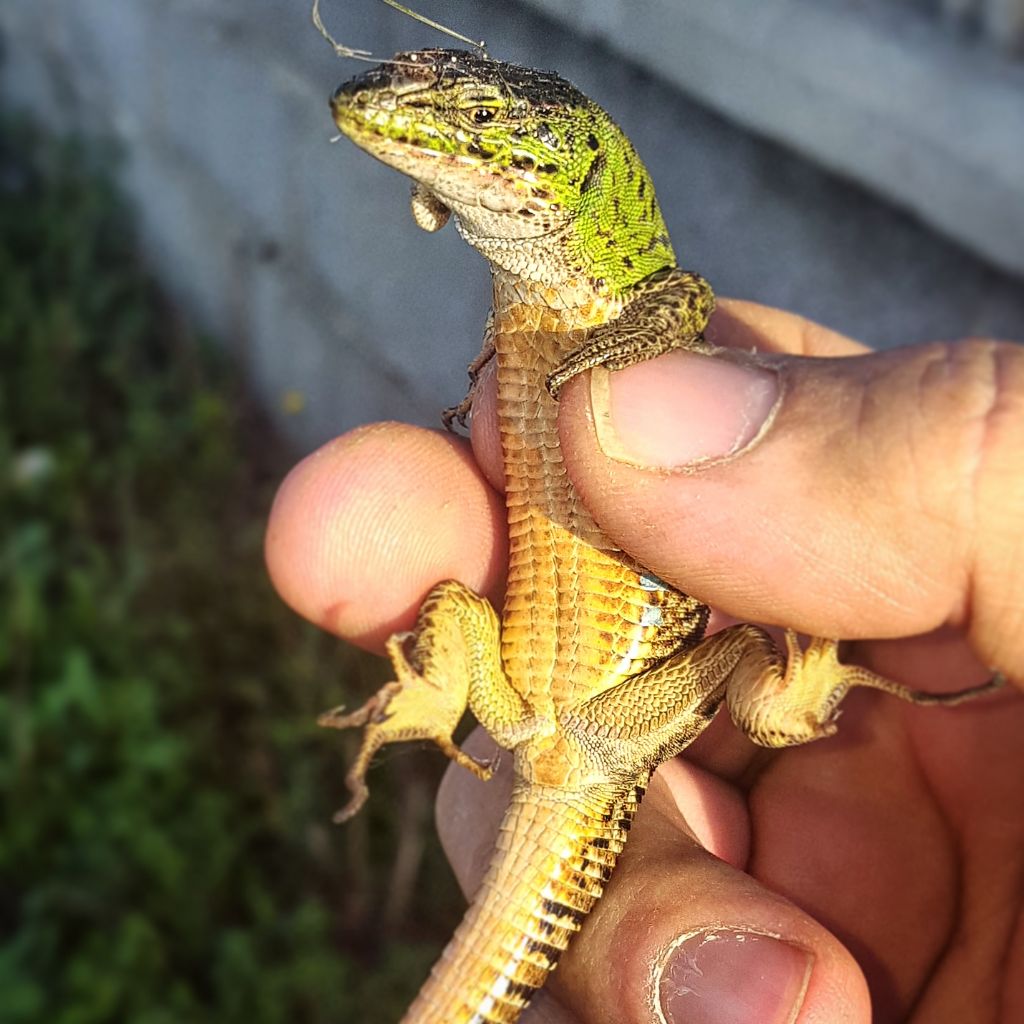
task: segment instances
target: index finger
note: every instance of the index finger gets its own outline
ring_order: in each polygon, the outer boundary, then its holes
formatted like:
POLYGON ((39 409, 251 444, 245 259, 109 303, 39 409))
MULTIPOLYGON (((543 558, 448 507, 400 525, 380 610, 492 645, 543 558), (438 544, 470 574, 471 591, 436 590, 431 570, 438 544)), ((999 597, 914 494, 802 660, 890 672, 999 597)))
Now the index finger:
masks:
POLYGON ((440 579, 455 578, 483 594, 499 593, 505 576, 504 512, 500 496, 487 484, 463 439, 391 421, 357 429, 320 448, 296 466, 281 486, 270 514, 264 550, 271 578, 284 600, 302 615, 326 629, 377 652, 391 633, 410 628, 423 595, 440 579))

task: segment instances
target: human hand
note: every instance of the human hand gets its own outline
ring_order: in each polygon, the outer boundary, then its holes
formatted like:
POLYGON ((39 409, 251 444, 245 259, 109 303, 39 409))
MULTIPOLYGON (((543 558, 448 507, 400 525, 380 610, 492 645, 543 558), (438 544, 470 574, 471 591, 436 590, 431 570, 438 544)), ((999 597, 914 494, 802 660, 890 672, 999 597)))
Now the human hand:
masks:
MULTIPOLYGON (((755 750, 722 716, 697 744, 659 772, 605 898, 524 1021, 648 1021, 658 999, 670 1021, 789 1021, 804 984, 799 1022, 869 1020, 868 978, 877 1021, 1024 1020, 1024 700, 1015 693, 952 709, 915 708, 877 693, 848 697, 836 738, 775 754, 755 750)), ((764 383, 751 390, 731 365, 680 354, 566 386, 560 412, 563 452, 575 483, 606 532, 660 576, 741 618, 790 625, 810 634, 889 639, 857 644, 847 657, 923 690, 952 689, 982 680, 990 664, 1020 682, 1024 668, 1024 350, 978 343, 899 350, 854 360, 782 360, 785 397, 763 441, 740 457, 686 474, 642 470, 600 454, 592 408, 610 383, 621 443, 640 418, 642 463, 674 465, 749 435, 764 383)), ((484 387, 473 418, 474 461, 459 440, 391 423, 357 430, 305 460, 284 485, 268 532, 268 560, 281 593, 304 615, 374 650, 393 630, 410 627, 421 595, 437 580, 452 576, 493 597, 501 590, 505 516, 492 482, 501 479, 491 392, 484 387)), ((488 858, 502 804, 492 784, 450 771, 439 801, 443 837, 464 886, 471 889, 488 858)), ((720 344, 841 357, 863 351, 848 340, 778 311, 731 302, 716 319, 712 339, 720 344)))

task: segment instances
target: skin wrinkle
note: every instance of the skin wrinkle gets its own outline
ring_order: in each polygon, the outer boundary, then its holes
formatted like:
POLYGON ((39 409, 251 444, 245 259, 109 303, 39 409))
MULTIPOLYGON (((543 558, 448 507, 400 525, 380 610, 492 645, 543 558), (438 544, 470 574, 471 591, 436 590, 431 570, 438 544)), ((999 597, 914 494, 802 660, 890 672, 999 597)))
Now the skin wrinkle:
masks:
MULTIPOLYGON (((872 566, 858 565, 858 582, 884 604, 910 618, 922 602, 934 604, 934 595, 948 592, 949 598, 941 603, 941 609, 925 629, 936 628, 944 621, 955 616, 955 607, 948 603, 953 597, 949 584, 948 558, 944 558, 937 564, 927 564, 921 559, 907 558, 905 550, 888 545, 871 551, 872 566), (878 586, 866 586, 866 578, 871 575, 899 581, 899 590, 909 591, 906 601, 897 601, 892 594, 878 586)), ((946 524, 944 518, 922 508, 917 511, 915 518, 929 520, 946 524)), ((947 550, 943 544, 938 550, 947 550)))
MULTIPOLYGON (((883 423, 888 415, 886 392, 893 390, 889 381, 891 358, 887 353, 868 358, 865 364, 873 371, 866 377, 864 388, 853 390, 849 397, 858 404, 853 414, 854 430, 862 440, 874 441, 873 453, 865 460, 872 465, 886 465, 896 456, 905 456, 905 473, 880 474, 882 479, 913 480, 915 515, 945 526, 950 533, 950 514, 944 514, 951 504, 944 500, 928 501, 922 481, 929 475, 920 473, 919 467, 928 463, 927 452, 934 442, 927 414, 922 414, 924 441, 920 442, 918 432, 911 428, 906 436, 896 439, 896 448, 890 435, 877 424, 880 419, 883 423)), ((948 567, 933 566, 921 561, 908 563, 900 558, 895 568, 902 579, 917 578, 921 581, 915 588, 919 593, 936 594, 948 590, 948 567)), ((913 384, 916 400, 909 404, 915 409, 926 410, 935 386, 927 381, 930 368, 938 363, 946 364, 949 357, 949 346, 936 346, 935 356, 916 369, 913 384)), ((870 592, 890 606, 904 613, 912 612, 913 602, 897 602, 879 588, 870 588, 870 592)), ((848 444, 845 439, 834 436, 825 446, 848 444)), ((885 507, 885 502, 876 499, 870 506, 880 509, 885 507)), ((950 546, 954 544, 960 534, 954 532, 949 538, 950 546)), ((940 550, 948 550, 945 544, 940 550)))
MULTIPOLYGON (((992 984, 993 978, 980 979, 976 973, 981 963, 986 973, 997 971, 1002 960, 1013 955, 1013 883, 1001 888, 1002 897, 996 907, 984 904, 984 881, 991 879, 992 869, 1005 866, 1019 884, 1022 875, 1019 840, 1020 826, 1015 814, 1012 826, 1008 819, 1004 830, 990 825, 987 832, 973 832, 974 841, 958 849, 962 881, 956 893, 964 909, 964 915, 947 945, 946 958, 930 976, 948 991, 950 987, 943 977, 962 975, 964 957, 972 959, 972 975, 979 984, 992 984), (984 932, 989 936, 983 958, 980 962, 976 945, 984 932), (1006 907, 1011 917, 1000 914, 997 907, 1006 907), (1009 856, 999 850, 1010 850, 1009 856)), ((997 1018, 991 1005, 996 996, 990 992, 985 999, 986 1011, 983 1016, 974 996, 961 996, 962 989, 958 987, 956 1004, 948 1002, 950 997, 927 993, 919 1024, 939 1020, 1018 1020, 1020 1015, 997 1018), (935 1006, 950 1010, 950 1016, 936 1017, 935 1006), (962 1007, 971 1007, 971 1012, 965 1018, 962 1007)), ((949 804, 940 801, 945 820, 963 835, 972 836, 972 829, 963 822, 963 816, 984 818, 984 808, 973 803, 964 804, 963 796, 939 786, 949 804), (955 814, 960 809, 959 823, 955 814)), ((929 751, 914 728, 915 751, 927 755, 929 751)), ((984 744, 979 736, 975 744, 984 744)))
MULTIPOLYGON (((929 428, 929 418, 927 412, 930 389, 927 383, 929 368, 934 361, 926 359, 915 375, 913 383, 913 401, 909 404, 915 414, 908 424, 905 453, 906 473, 903 483, 907 480, 912 481, 911 491, 916 515, 924 516, 933 522, 940 522, 942 518, 938 511, 943 507, 942 502, 930 503, 926 497, 925 482, 927 478, 928 453, 933 442, 929 428), (925 435, 922 443, 921 432, 925 435)), ((926 578, 927 583, 935 586, 937 573, 929 573, 927 566, 917 565, 915 570, 926 578)))
MULTIPOLYGON (((856 404, 854 415, 854 429, 862 445, 865 439, 873 442, 873 450, 860 461, 867 463, 868 469, 864 476, 875 481, 877 488, 879 476, 874 467, 887 465, 892 438, 884 428, 880 430, 877 423, 880 417, 884 424, 887 412, 886 403, 878 401, 878 392, 882 390, 880 382, 885 380, 888 359, 881 357, 869 357, 865 364, 873 371, 867 378, 863 388, 853 389, 848 399, 856 404)), ((874 595, 905 614, 911 606, 894 601, 891 596, 877 588, 873 588, 874 595)), ((899 559, 898 571, 902 577, 909 571, 915 574, 921 572, 921 567, 914 565, 907 566, 904 559, 899 559)), ((876 499, 867 503, 867 509, 884 507, 885 503, 876 499)), ((837 439, 835 443, 842 446, 842 439, 837 439)), ((886 553, 894 554, 887 545, 886 553)), ((923 504, 917 500, 918 509, 923 504)), ((885 473, 880 475, 884 478, 888 478, 885 473)), ((919 487, 915 493, 921 494, 919 487)))
MULTIPOLYGON (((861 694, 862 705, 851 714, 859 716, 861 729, 878 739, 880 730, 887 743, 900 745, 906 755, 901 760, 900 777, 927 799, 933 820, 948 834, 952 832, 951 821, 937 795, 927 783, 924 768, 918 755, 919 748, 903 717, 892 718, 884 713, 884 697, 861 694), (870 700, 870 709, 862 706, 870 700)), ((830 920, 826 911, 822 923, 834 930, 863 966, 870 968, 876 997, 881 999, 881 1005, 906 1004, 907 996, 897 996, 901 987, 884 960, 879 958, 863 938, 848 931, 839 923, 830 920), (888 980, 886 985, 880 986, 880 974, 888 980)), ((942 952, 952 940, 951 925, 947 925, 942 940, 936 944, 936 950, 928 965, 920 968, 920 980, 915 987, 918 993, 923 991, 942 952)), ((844 741, 853 744, 865 741, 867 735, 855 734, 853 729, 854 721, 847 720, 844 726, 844 741)), ((960 855, 953 853, 951 869, 954 873, 954 883, 963 876, 960 855)), ((898 1017, 880 1016, 879 1021, 910 1020, 901 1012, 898 1017)), ((822 907, 812 908, 812 912, 821 917, 822 907)), ((955 922, 954 912, 950 909, 947 920, 955 922)), ((956 891, 961 895, 964 887, 959 883, 956 891)), ((916 1002, 918 995, 912 995, 911 1006, 916 1002)), ((935 920, 929 916, 926 926, 935 920)), ((760 877, 755 867, 755 877, 760 877)))
MULTIPOLYGON (((811 537, 804 533, 793 532, 785 527, 786 518, 773 515, 770 510, 760 510, 760 521, 751 525, 751 535, 774 534, 781 536, 787 544, 787 554, 799 559, 802 568, 811 579, 822 575, 817 571, 823 566, 830 569, 830 574, 840 585, 834 588, 835 599, 843 602, 852 613, 859 600, 857 593, 869 593, 879 602, 905 615, 912 610, 913 602, 899 602, 890 591, 872 582, 871 576, 877 576, 878 562, 870 569, 864 562, 835 569, 827 552, 832 546, 820 544, 820 535, 811 537), (852 595, 849 601, 843 600, 846 594, 852 595)), ((833 531, 841 544, 847 532, 840 528, 833 531)), ((905 575, 907 567, 901 560, 896 569, 901 575, 905 575)), ((838 443, 826 440, 820 448, 826 452, 831 445, 838 443)), ((799 572, 797 576, 802 577, 805 573, 799 572)))
MULTIPOLYGON (((1001 970, 997 976, 1003 977, 998 993, 1002 1019, 1008 1021, 1012 1019, 1010 1015, 1015 1009, 1009 1002, 1014 995, 1009 988, 1013 977, 1013 972, 1007 965, 1011 966, 1015 948, 1020 947, 1024 948, 1024 869, 1018 871, 1017 900, 1019 909, 1016 918, 1016 924, 1011 933, 1009 941, 1002 953, 999 966, 1001 970)), ((1024 982, 1018 981, 1020 1003, 1024 1006, 1024 982)))
MULTIPOLYGON (((996 452, 1000 451, 1004 421, 1012 427, 1016 425, 1014 405, 1020 406, 1021 401, 1013 386, 1014 369, 1021 371, 1016 375, 1024 378, 1024 359, 1018 347, 1000 343, 980 341, 972 343, 972 351, 977 350, 973 346, 981 347, 989 356, 990 382, 989 400, 981 415, 981 433, 972 470, 971 483, 974 489, 964 507, 970 507, 972 527, 983 520, 978 503, 987 499, 983 483, 990 475, 998 474, 999 466, 988 469, 996 452)), ((976 544, 969 560, 972 568, 963 590, 966 628, 973 635, 973 611, 978 599, 977 591, 981 584, 976 544)))
MULTIPOLYGON (((961 458, 963 508, 971 508, 968 523, 969 533, 973 533, 980 519, 973 496, 981 494, 979 483, 984 471, 985 454, 990 445, 994 430, 993 417, 999 403, 998 371, 999 349, 994 343, 978 342, 969 342, 972 368, 983 361, 976 354, 983 353, 985 365, 985 406, 977 412, 979 432, 973 435, 972 451, 969 456, 961 458)), ((951 376, 958 376, 959 367, 955 365, 961 354, 946 346, 943 351, 943 368, 952 371, 951 376)), ((965 420, 965 428, 972 417, 968 416, 965 420)))
POLYGON ((906 735, 910 746, 911 760, 919 787, 935 811, 936 817, 946 831, 947 847, 952 853, 952 868, 955 877, 954 884, 956 899, 950 908, 949 919, 950 923, 946 930, 945 938, 932 960, 930 969, 923 971, 916 993, 907 1010, 906 1019, 911 1022, 921 1002, 927 996, 931 980, 941 968, 956 940, 963 907, 966 898, 965 879, 965 852, 951 816, 934 785, 930 782, 927 771, 921 760, 919 744, 914 740, 914 734, 907 730, 906 735))
POLYGON ((1006 1010, 1001 1019, 1008 1021, 1016 1019, 1012 1014, 1014 1009, 1008 1002, 1014 995, 1009 987, 1015 980, 1019 990, 1016 994, 1019 1001, 1017 1006, 1024 1009, 1024 983, 1019 972, 1015 973, 1012 968, 1012 962, 1020 947, 1024 947, 1024 858, 1020 858, 1016 872, 1016 881, 1015 892, 1018 909, 1013 922, 1006 928, 1007 938, 1000 952, 999 961, 993 972, 994 976, 1001 979, 997 993, 998 1002, 1006 1010))
POLYGON ((1016 918, 1016 928, 1010 926, 1008 940, 999 951, 999 961, 992 972, 994 977, 1001 980, 997 987, 996 999, 1002 1011, 999 1019, 1011 1021, 1010 1012, 1007 1008, 1010 996, 1009 987, 1013 972, 1011 968, 1011 960, 1014 950, 1014 934, 1024 930, 1024 870, 1019 870, 1017 874, 1017 884, 1016 889, 1017 903, 1020 908, 1016 918))
MULTIPOLYGON (((870 378, 865 381, 865 387, 853 389, 847 395, 847 400, 855 405, 855 410, 852 419, 854 433, 859 437, 871 437, 874 433, 870 419, 876 408, 870 400, 873 396, 875 381, 870 378)), ((837 425, 841 423, 841 419, 837 417, 836 421, 837 425)), ((867 365, 871 365, 869 355, 867 365)), ((833 438, 833 440, 841 440, 841 438, 833 438)))
MULTIPOLYGON (((1000 472, 998 467, 988 468, 994 456, 1004 450, 1001 431, 1005 405, 1014 405, 1013 389, 1006 380, 1014 375, 1004 369, 1006 364, 1020 362, 1020 353, 1015 346, 987 340, 973 340, 959 345, 938 345, 937 358, 929 362, 922 374, 923 381, 929 373, 937 377, 959 396, 961 436, 968 440, 965 449, 958 451, 954 466, 958 471, 958 498, 953 498, 967 527, 958 531, 955 540, 977 536, 980 523, 986 518, 978 504, 987 500, 986 482, 1000 472)), ((979 572, 984 572, 977 559, 977 545, 961 545, 961 557, 957 560, 962 567, 963 582, 959 592, 962 596, 955 617, 973 634, 974 609, 978 603, 979 572)))
MULTIPOLYGON (((1000 979, 997 992, 986 997, 986 1003, 1005 1002, 1009 984, 1013 979, 1013 971, 1004 965, 1014 956, 1013 934, 1014 926, 1011 920, 1004 927, 999 918, 991 914, 986 915, 982 921, 978 921, 977 900, 953 931, 943 957, 933 973, 931 980, 949 970, 956 972, 956 965, 947 963, 963 955, 965 945, 970 945, 973 933, 977 933, 979 922, 988 930, 996 929, 1003 933, 1003 938, 997 941, 994 952, 999 959, 987 966, 991 978, 1000 979)), ((950 1010, 950 1020, 964 1020, 964 1007, 970 1007, 974 1015, 971 1019, 981 1020, 979 995, 975 992, 964 994, 961 989, 958 993, 958 1004, 954 1006, 947 1002, 942 1005, 950 1010)), ((977 867, 973 873, 963 870, 961 874, 962 883, 957 894, 966 899, 968 892, 968 883, 973 874, 975 884, 980 871, 977 867)), ((1018 905, 1020 905, 1024 872, 1017 870, 1018 905)), ((933 1009, 934 998, 925 992, 923 1013, 933 1009)), ((991 980, 975 976, 976 988, 980 989, 991 980)), ((994 1021, 1014 1020, 1018 1017, 985 1016, 994 1021)), ((922 1018, 919 1024, 926 1024, 935 1019, 933 1014, 922 1018)), ((964 856, 960 862, 961 866, 968 865, 968 857, 964 856)), ((977 860, 979 855, 976 849, 973 860, 977 860)))
MULTIPOLYGON (((811 458, 819 463, 827 464, 827 453, 832 450, 849 449, 849 421, 852 419, 854 432, 862 438, 874 438, 880 436, 872 421, 882 409, 869 409, 866 396, 869 392, 869 388, 852 391, 845 389, 841 394, 841 400, 857 405, 852 411, 842 409, 828 422, 836 424, 828 435, 819 441, 811 458)), ((903 614, 909 613, 913 605, 895 600, 890 592, 869 582, 867 568, 855 575, 848 572, 845 578, 855 590, 872 594, 879 601, 903 614)), ((827 556, 813 557, 811 547, 798 536, 786 533, 785 537, 795 554, 802 556, 804 565, 810 567, 812 576, 816 567, 829 564, 827 556)), ((819 403, 814 401, 814 377, 802 383, 803 400, 801 408, 817 408, 819 403)), ((821 400, 831 408, 837 407, 834 387, 822 386, 821 400)), ((772 532, 778 532, 780 528, 778 521, 772 520, 767 525, 772 532)), ((805 339, 813 331, 807 327, 801 334, 805 348, 810 344, 805 339)), ((836 588, 839 594, 850 592, 850 587, 836 588)), ((898 567, 902 576, 907 567, 902 564, 898 567)), ((870 463, 880 460, 876 457, 866 460, 870 463)), ((871 365, 869 356, 863 365, 871 365)), ((844 530, 837 533, 842 538, 844 530)))
MULTIPOLYGON (((955 480, 949 480, 946 507, 950 508, 948 516, 939 516, 921 501, 922 511, 935 521, 945 521, 955 537, 963 532, 959 517, 953 512, 953 508, 967 508, 971 501, 971 490, 977 477, 977 471, 980 467, 980 438, 968 433, 967 429, 975 415, 964 408, 960 417, 963 429, 959 432, 961 437, 971 436, 963 448, 976 450, 973 458, 963 449, 957 449, 955 467, 959 471, 955 480)), ((917 383, 917 408, 927 409, 932 391, 939 388, 967 396, 972 383, 969 379, 960 384, 959 378, 963 376, 963 353, 958 346, 944 344, 922 368, 917 383)), ((968 536, 974 529, 978 521, 976 516, 967 516, 968 536)), ((925 491, 919 483, 916 493, 921 494, 925 491)), ((936 486, 946 481, 944 477, 935 481, 936 486)), ((913 460, 915 468, 920 460, 913 460)), ((917 451, 919 446, 915 445, 913 451, 917 451)), ((932 440, 926 437, 926 444, 932 440)))

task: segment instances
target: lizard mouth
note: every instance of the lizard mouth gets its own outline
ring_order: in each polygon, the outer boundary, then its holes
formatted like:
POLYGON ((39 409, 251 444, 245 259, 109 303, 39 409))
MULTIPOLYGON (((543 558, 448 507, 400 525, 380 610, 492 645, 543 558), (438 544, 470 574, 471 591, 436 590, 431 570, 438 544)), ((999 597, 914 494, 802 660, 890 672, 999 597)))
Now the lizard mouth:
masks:
POLYGON ((418 177, 409 160, 416 159, 426 168, 430 166, 425 158, 436 157, 482 175, 511 181, 517 177, 515 166, 509 166, 504 154, 504 140, 487 139, 460 115, 450 98, 445 98, 440 83, 453 73, 452 68, 457 62, 455 51, 417 51, 398 55, 389 62, 375 67, 338 86, 330 102, 333 119, 341 132, 366 151, 413 177, 418 177))
POLYGON ((419 144, 419 136, 423 131, 423 122, 413 116, 415 108, 410 110, 400 106, 394 93, 351 87, 358 84, 358 79, 340 87, 332 97, 330 103, 333 119, 339 130, 358 145, 371 151, 375 148, 372 140, 379 139, 417 148, 430 148, 419 144))
POLYGON ((382 139, 411 149, 442 153, 451 148, 454 140, 447 137, 446 124, 435 115, 431 89, 437 81, 437 74, 429 61, 418 62, 419 54, 399 54, 391 61, 372 68, 339 86, 331 98, 330 103, 333 119, 340 130, 358 145, 379 156, 374 139, 382 139))
POLYGON ((340 85, 329 101, 333 119, 340 132, 371 156, 417 181, 459 217, 459 222, 478 238, 537 237, 551 233, 562 225, 563 216, 556 192, 545 178, 552 166, 517 144, 512 132, 480 126, 449 96, 444 95, 440 83, 451 71, 453 57, 445 51, 400 54, 392 61, 374 68, 340 85))
POLYGON ((331 99, 332 116, 338 129, 365 152, 425 185, 447 204, 491 204, 503 210, 524 207, 537 185, 532 174, 485 159, 475 150, 472 138, 434 115, 427 99, 417 103, 417 89, 400 97, 391 89, 366 88, 365 75, 339 88, 331 99))

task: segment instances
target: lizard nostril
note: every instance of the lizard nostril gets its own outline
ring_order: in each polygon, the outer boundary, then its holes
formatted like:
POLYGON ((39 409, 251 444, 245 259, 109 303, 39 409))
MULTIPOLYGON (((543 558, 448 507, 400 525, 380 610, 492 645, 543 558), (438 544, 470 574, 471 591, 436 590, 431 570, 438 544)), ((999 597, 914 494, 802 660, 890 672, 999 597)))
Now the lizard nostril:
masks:
POLYGON ((348 105, 352 99, 352 91, 350 88, 350 83, 346 82, 338 86, 330 98, 330 107, 334 109, 340 106, 348 105))
POLYGON ((331 97, 329 104, 336 120, 340 113, 363 111, 370 106, 373 96, 372 91, 365 88, 359 88, 355 82, 347 82, 337 88, 331 97))

